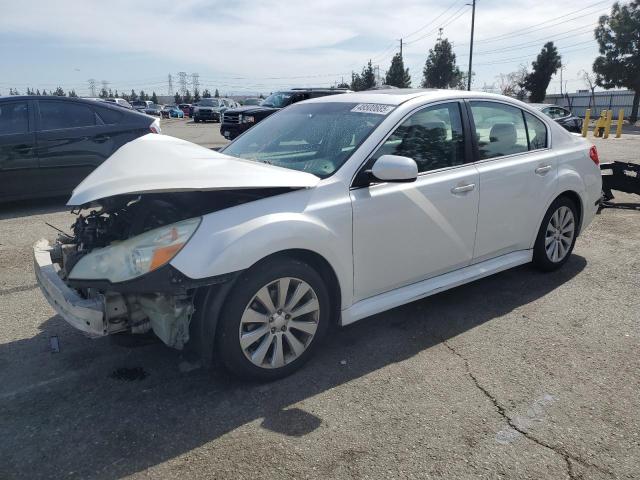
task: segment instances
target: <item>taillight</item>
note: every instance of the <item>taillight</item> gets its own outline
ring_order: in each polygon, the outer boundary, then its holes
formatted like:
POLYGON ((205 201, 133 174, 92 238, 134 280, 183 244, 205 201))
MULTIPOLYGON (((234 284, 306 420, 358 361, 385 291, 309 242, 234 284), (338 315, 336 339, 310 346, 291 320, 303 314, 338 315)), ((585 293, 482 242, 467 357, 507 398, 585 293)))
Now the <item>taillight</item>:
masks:
POLYGON ((149 128, 152 133, 160 134, 161 132, 159 119, 155 119, 153 123, 151 124, 149 128))
POLYGON ((592 145, 589 151, 589 155, 592 161, 597 165, 600 163, 597 149, 595 145, 592 145))

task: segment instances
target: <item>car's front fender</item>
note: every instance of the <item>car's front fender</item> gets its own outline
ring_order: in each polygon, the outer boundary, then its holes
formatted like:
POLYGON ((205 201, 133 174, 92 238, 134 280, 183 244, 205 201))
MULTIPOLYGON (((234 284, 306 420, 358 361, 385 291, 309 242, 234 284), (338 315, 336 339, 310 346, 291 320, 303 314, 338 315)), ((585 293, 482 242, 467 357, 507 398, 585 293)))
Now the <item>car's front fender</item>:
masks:
POLYGON ((340 196, 344 200, 316 204, 318 193, 316 189, 308 189, 259 200, 206 215, 197 231, 182 251, 172 260, 171 265, 190 278, 199 279, 244 270, 270 255, 288 250, 306 250, 322 256, 333 269, 340 284, 343 309, 350 305, 353 291, 351 221, 351 206, 347 195, 340 196))

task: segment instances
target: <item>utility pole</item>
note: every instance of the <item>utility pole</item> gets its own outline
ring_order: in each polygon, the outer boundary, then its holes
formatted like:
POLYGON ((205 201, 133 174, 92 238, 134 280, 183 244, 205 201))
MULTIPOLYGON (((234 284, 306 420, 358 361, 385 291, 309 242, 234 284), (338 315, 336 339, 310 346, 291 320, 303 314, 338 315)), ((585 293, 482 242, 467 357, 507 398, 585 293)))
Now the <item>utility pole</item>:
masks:
POLYGON ((471 30, 470 47, 469 58, 468 81, 467 90, 469 91, 471 90, 472 74, 472 64, 473 46, 474 34, 475 12, 476 0, 472 0, 472 15, 471 30))
POLYGON ((168 94, 169 96, 173 96, 175 93, 175 91, 173 89, 173 82, 172 75, 170 74, 168 74, 168 94))
POLYGON ((191 75, 192 79, 192 83, 194 90, 199 88, 199 74, 197 73, 192 73, 191 75))
POLYGON ((178 72, 179 81, 180 89, 180 93, 182 96, 186 95, 187 85, 187 76, 186 72, 178 72))
POLYGON ((92 78, 88 80, 90 96, 92 97, 96 97, 96 80, 92 78))
POLYGON ((403 55, 403 39, 401 39, 403 38, 399 39, 400 45, 400 56, 402 59, 403 55))
POLYGON ((560 92, 561 98, 563 95, 563 70, 565 69, 565 65, 561 65, 560 70, 560 92))

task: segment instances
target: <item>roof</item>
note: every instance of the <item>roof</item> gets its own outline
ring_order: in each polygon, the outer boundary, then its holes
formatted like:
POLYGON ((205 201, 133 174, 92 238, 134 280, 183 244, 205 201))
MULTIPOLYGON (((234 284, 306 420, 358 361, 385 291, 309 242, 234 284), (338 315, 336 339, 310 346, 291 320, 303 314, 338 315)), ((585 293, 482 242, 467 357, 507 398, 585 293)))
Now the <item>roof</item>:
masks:
POLYGON ((399 105, 409 100, 420 97, 424 97, 429 100, 433 100, 457 98, 473 98, 504 99, 504 96, 482 92, 474 91, 443 89, 404 89, 394 88, 396 89, 362 91, 312 99, 304 101, 305 103, 334 102, 357 103, 377 103, 391 105, 399 105))

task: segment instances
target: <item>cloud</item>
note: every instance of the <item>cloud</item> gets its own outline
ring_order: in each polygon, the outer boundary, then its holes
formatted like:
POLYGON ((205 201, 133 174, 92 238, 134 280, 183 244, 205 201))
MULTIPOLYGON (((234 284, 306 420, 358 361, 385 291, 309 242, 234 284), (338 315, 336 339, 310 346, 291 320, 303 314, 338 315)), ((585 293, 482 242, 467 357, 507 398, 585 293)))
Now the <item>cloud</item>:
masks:
MULTIPOLYGON (((446 2, 431 0, 349 0, 326 0, 305 3, 280 0, 249 1, 161 0, 131 2, 123 0, 100 2, 72 0, 34 0, 27 2, 7 2, 0 17, 0 32, 18 35, 30 34, 71 45, 88 45, 99 55, 132 53, 198 66, 205 79, 225 79, 254 86, 278 84, 278 78, 358 71, 370 57, 386 69, 400 37, 416 31, 450 7, 450 12, 406 40, 415 40, 404 52, 416 75, 422 66, 428 50, 435 41, 438 27, 458 10, 462 16, 444 28, 444 35, 461 47, 457 49, 459 55, 464 55, 468 41, 470 16, 464 0, 446 2), (430 32, 425 39, 419 37, 430 32)), ((521 29, 561 14, 558 10, 543 8, 537 1, 500 2, 487 0, 477 4, 476 39, 521 29)), ((478 64, 487 63, 488 58, 509 58, 540 49, 505 51, 503 47, 550 34, 560 34, 564 29, 596 20, 599 11, 592 16, 573 21, 557 27, 481 46, 483 50, 502 47, 498 56, 478 56, 478 64)), ((567 12, 585 7, 581 1, 563 1, 563 11, 567 12)), ((459 64, 466 65, 466 58, 460 57, 459 64)), ((503 69, 498 66, 479 71, 503 69)))

